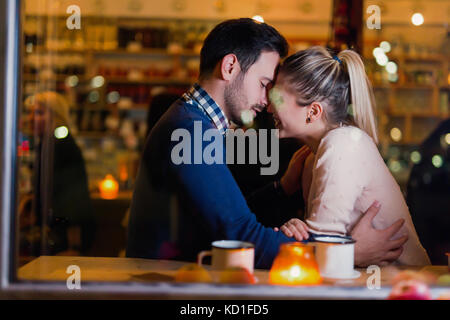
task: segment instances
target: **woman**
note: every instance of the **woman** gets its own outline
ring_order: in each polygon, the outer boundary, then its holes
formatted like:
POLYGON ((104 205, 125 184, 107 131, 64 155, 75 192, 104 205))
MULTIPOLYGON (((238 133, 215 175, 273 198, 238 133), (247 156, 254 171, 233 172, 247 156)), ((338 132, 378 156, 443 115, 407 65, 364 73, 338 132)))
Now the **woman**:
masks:
POLYGON ((26 140, 31 141, 34 157, 31 166, 33 173, 33 186, 32 193, 20 200, 23 209, 19 220, 23 223, 21 249, 23 255, 57 254, 62 255, 86 255, 92 244, 95 230, 95 223, 88 186, 87 174, 82 153, 71 133, 71 128, 69 124, 69 105, 64 97, 56 92, 47 91, 37 93, 27 98, 24 103, 24 114, 22 118, 21 130, 26 140), (33 241, 28 242, 30 230, 42 230, 33 241), (46 241, 41 241, 40 237, 46 237, 46 241))
POLYGON ((302 240, 305 230, 318 234, 348 235, 364 211, 377 199, 383 206, 374 221, 374 227, 381 230, 400 218, 406 221, 396 237, 407 235, 409 239, 404 247, 404 251, 397 261, 401 264, 414 265, 431 264, 426 252, 421 245, 399 186, 388 170, 376 146, 377 138, 374 96, 361 59, 358 54, 350 50, 344 50, 334 57, 323 47, 313 47, 288 57, 280 68, 276 85, 270 92, 271 104, 268 109, 273 115, 281 138, 294 137, 306 144, 312 152, 306 162, 302 178, 303 196, 306 203, 306 224, 295 219, 288 222, 280 229, 288 236, 296 236, 297 240, 302 240))

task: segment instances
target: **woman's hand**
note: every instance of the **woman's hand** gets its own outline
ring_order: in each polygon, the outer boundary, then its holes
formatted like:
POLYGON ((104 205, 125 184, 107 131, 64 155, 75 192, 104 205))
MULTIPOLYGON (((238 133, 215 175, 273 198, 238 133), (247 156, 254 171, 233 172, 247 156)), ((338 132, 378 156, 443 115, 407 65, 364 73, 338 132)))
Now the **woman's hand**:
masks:
POLYGON ((290 161, 287 169, 280 181, 282 187, 286 194, 290 195, 294 193, 300 189, 301 181, 301 177, 305 161, 308 156, 311 152, 308 146, 305 145, 297 151, 295 152, 290 161))
POLYGON ((309 238, 308 227, 304 222, 296 218, 293 218, 281 226, 281 228, 273 228, 276 232, 280 230, 288 237, 293 237, 298 241, 300 241, 305 240, 309 238))

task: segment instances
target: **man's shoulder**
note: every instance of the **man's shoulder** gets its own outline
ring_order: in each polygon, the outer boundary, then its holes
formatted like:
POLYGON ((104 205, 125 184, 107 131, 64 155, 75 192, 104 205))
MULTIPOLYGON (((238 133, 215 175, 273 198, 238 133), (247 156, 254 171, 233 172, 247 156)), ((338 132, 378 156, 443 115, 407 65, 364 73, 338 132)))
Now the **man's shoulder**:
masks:
POLYGON ((178 130, 185 130, 192 134, 194 133, 195 123, 201 122, 202 131, 212 128, 216 128, 208 116, 196 105, 190 104, 181 99, 179 99, 170 106, 169 108, 157 122, 149 134, 146 144, 144 153, 145 153, 151 150, 157 150, 162 151, 167 149, 170 144, 171 146, 173 134, 178 130))
POLYGON ((180 128, 182 128, 190 130, 193 126, 195 121, 200 121, 204 127, 213 127, 212 123, 208 116, 197 105, 188 103, 181 99, 179 99, 173 104, 158 122, 156 127, 161 127, 165 130, 170 129, 174 130, 180 128))

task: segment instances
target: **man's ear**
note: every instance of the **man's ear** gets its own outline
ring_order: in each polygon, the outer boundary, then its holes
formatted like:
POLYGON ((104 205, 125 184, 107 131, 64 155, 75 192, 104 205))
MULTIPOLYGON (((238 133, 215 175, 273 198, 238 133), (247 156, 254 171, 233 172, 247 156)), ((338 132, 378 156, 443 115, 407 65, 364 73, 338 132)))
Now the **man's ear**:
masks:
POLYGON ((224 56, 221 62, 220 69, 221 73, 220 73, 223 80, 229 81, 233 79, 240 71, 240 65, 237 58, 235 54, 229 54, 225 56, 224 56))
POLYGON ((308 111, 308 117, 310 117, 312 122, 321 118, 324 112, 322 103, 314 101, 313 104, 312 102, 308 111))

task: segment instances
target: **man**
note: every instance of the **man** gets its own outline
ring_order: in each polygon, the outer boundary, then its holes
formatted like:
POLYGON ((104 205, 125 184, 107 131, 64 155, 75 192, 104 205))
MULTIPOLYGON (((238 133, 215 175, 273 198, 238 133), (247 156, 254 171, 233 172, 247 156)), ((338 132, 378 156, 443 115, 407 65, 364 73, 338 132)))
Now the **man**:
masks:
MULTIPOLYGON (((160 215, 158 198, 170 192, 178 197, 180 208, 180 230, 177 244, 179 253, 172 258, 180 260, 193 261, 201 250, 209 249, 211 241, 222 239, 232 239, 252 242, 255 246, 255 268, 270 268, 281 243, 295 240, 260 224, 250 210, 237 184, 225 163, 199 163, 195 158, 203 155, 207 143, 202 139, 199 147, 198 136, 211 129, 224 137, 230 121, 241 126, 243 115, 250 113, 254 116, 268 105, 267 89, 274 81, 279 60, 287 55, 288 47, 286 40, 271 26, 248 19, 227 20, 216 26, 206 38, 201 51, 199 81, 181 99, 174 103, 153 128, 147 141, 137 179, 131 207, 128 235, 127 257, 157 258, 162 230, 169 228, 160 215), (172 135, 180 129, 189 132, 192 155, 186 148, 179 157, 190 160, 185 162, 173 161, 174 149, 178 150, 179 134, 172 135)), ((354 230, 354 237, 358 240, 355 255, 355 261, 359 266, 397 259, 401 252, 401 244, 389 242, 389 238, 402 225, 401 221, 384 231, 375 230, 369 225, 378 208, 372 207, 354 230)), ((293 162, 281 182, 271 186, 273 193, 281 197, 292 194, 300 187, 298 183, 302 165, 302 157, 294 157, 293 162)), ((224 158, 225 150, 218 156, 224 158)))

